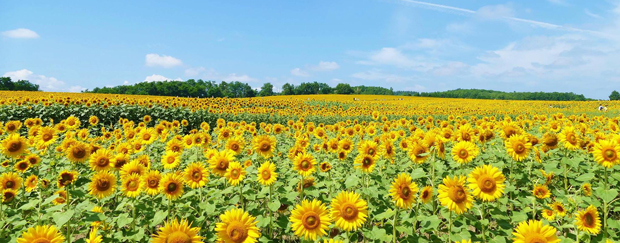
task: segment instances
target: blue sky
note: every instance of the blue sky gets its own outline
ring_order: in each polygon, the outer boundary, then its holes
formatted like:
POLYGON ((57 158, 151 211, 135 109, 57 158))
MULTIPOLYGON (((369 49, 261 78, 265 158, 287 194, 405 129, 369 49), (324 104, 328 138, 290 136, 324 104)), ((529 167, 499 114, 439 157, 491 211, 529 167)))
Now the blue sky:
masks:
POLYGON ((511 1, 403 0, 366 0, 362 1, 49 1, 0 1, 0 75, 33 81, 47 91, 71 91, 165 79, 195 79, 235 81, 245 82, 256 88, 269 81, 279 89, 284 84, 317 81, 334 85, 340 82, 361 85, 392 87, 396 90, 437 91, 461 88, 480 88, 507 91, 552 91, 581 93, 591 98, 606 99, 613 89, 620 88, 620 1, 536 0, 511 1))

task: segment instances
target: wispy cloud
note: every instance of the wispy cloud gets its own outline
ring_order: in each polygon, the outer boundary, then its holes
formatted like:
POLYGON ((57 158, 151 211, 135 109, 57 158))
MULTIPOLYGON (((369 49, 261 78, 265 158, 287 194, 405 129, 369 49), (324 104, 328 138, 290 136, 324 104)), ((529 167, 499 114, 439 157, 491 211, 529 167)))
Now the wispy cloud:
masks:
MULTIPOLYGON (((603 33, 596 31, 578 28, 571 27, 545 22, 528 19, 514 17, 510 15, 506 15, 502 16, 497 16, 506 20, 523 23, 529 24, 536 27, 551 29, 565 30, 566 31, 581 32, 604 35, 603 33)), ((455 12, 459 14, 478 15, 479 11, 452 6, 432 3, 420 1, 410 0, 399 0, 402 2, 409 3, 415 6, 419 6, 424 7, 431 9, 440 11, 455 12)), ((481 10, 487 10, 484 6, 481 10)))
POLYGON ((597 14, 595 14, 591 12, 587 9, 584 10, 584 11, 586 14, 587 15, 594 18, 601 18, 601 16, 597 14))

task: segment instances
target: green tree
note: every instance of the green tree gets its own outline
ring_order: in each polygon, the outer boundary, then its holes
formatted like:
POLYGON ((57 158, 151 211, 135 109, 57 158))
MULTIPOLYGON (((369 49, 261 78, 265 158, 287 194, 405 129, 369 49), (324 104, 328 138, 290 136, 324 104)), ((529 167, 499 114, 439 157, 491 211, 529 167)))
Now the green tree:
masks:
POLYGON ((620 93, 618 91, 614 90, 614 92, 613 90, 609 97, 610 100, 620 100, 620 93))
POLYGON ((282 87, 282 95, 293 95, 295 94, 294 90, 296 88, 292 85, 288 83, 285 83, 282 87))
POLYGON ((261 88, 261 89, 258 94, 258 96, 272 96, 274 94, 273 89, 273 85, 270 83, 265 83, 261 88))
POLYGON ((348 84, 343 83, 339 83, 336 87, 335 89, 335 93, 340 94, 352 94, 354 91, 352 87, 348 84))

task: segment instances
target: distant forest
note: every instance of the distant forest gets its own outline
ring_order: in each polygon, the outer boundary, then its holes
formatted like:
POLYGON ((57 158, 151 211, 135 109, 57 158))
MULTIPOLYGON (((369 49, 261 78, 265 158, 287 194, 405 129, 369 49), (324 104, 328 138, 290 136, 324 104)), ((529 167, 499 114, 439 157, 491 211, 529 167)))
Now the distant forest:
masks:
POLYGON ((10 77, 0 77, 0 90, 19 91, 39 91, 39 85, 30 83, 29 81, 25 80, 12 81, 10 77))
MULTIPOLYGON (((260 90, 256 90, 246 83, 236 81, 230 82, 220 82, 189 79, 185 81, 168 81, 142 82, 130 85, 123 85, 112 87, 106 87, 83 91, 89 93, 122 94, 163 96, 196 97, 204 98, 209 97, 226 97, 237 98, 280 95, 336 94, 353 94, 386 95, 416 96, 423 97, 454 98, 513 100, 539 100, 562 101, 578 101, 593 100, 585 98, 583 94, 560 92, 507 92, 479 89, 462 89, 434 92, 400 91, 395 91, 391 88, 387 88, 372 86, 354 86, 344 83, 340 83, 333 87, 325 83, 313 82, 304 82, 298 85, 287 83, 281 87, 281 92, 275 92, 272 83, 264 83, 260 90)), ((12 81, 10 77, 0 77, 0 90, 39 91, 39 85, 31 83, 25 80, 12 81)), ((609 96, 611 100, 620 99, 620 95, 616 92, 609 96)))
POLYGON ((507 100, 542 100, 565 101, 583 101, 588 100, 581 94, 554 92, 507 92, 479 89, 460 89, 436 92, 396 91, 382 87, 368 86, 354 86, 344 83, 339 83, 334 88, 325 83, 313 82, 306 82, 296 85, 287 83, 283 85, 280 92, 274 92, 274 86, 270 83, 265 83, 258 92, 246 83, 236 82, 220 82, 189 79, 185 81, 167 81, 143 82, 131 85, 124 85, 113 87, 96 88, 91 91, 84 91, 94 93, 125 94, 169 96, 190 97, 234 97, 238 98, 247 97, 282 95, 332 94, 356 94, 412 96, 427 97, 450 98, 490 99, 507 100))

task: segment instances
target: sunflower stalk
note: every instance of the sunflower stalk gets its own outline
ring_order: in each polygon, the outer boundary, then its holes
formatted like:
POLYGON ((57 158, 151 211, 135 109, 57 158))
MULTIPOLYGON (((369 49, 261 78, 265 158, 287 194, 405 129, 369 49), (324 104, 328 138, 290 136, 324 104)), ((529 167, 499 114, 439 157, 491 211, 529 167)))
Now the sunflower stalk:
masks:
MULTIPOLYGON (((483 201, 482 205, 481 220, 484 220, 486 217, 486 209, 485 205, 486 205, 483 201)), ((483 241, 485 243, 487 242, 486 237, 485 231, 486 227, 485 225, 481 225, 481 229, 482 233, 483 241)))
POLYGON ((392 227, 393 225, 393 243, 396 243, 397 241, 397 235, 396 224, 396 220, 398 216, 399 212, 399 208, 397 208, 393 218, 392 227))

